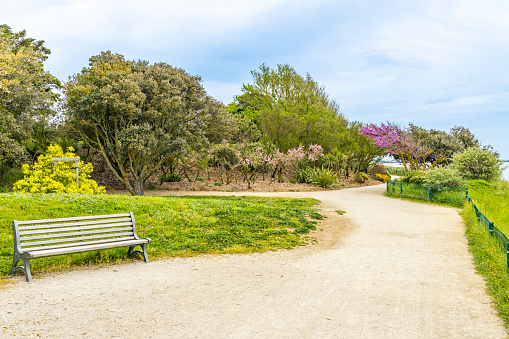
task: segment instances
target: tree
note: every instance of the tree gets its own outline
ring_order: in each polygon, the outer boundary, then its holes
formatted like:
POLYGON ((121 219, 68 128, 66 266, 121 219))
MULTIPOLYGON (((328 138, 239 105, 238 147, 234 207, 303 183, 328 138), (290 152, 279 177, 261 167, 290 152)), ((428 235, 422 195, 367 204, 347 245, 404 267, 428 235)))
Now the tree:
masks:
POLYGON ((454 155, 461 152, 470 147, 481 147, 479 140, 466 128, 459 126, 452 128, 449 133, 443 131, 431 129, 429 130, 410 124, 408 130, 408 137, 414 143, 433 151, 426 157, 426 162, 432 163, 436 159, 443 157, 445 163, 450 164, 454 155))
POLYGON ((129 61, 122 56, 108 51, 90 58, 89 66, 84 68, 79 74, 73 76, 65 86, 66 103, 65 104, 68 121, 90 147, 101 153, 106 162, 117 177, 133 195, 144 195, 143 184, 175 150, 174 143, 184 141, 189 145, 199 144, 217 140, 228 131, 227 114, 221 104, 207 95, 200 82, 200 77, 188 75, 184 70, 173 67, 165 63, 150 64, 146 61, 129 61))
POLYGON ((306 146, 313 144, 320 144, 327 150, 335 148, 340 139, 341 131, 346 128, 347 122, 340 113, 338 105, 332 100, 330 100, 323 87, 321 87, 313 80, 309 74, 305 77, 300 76, 290 65, 278 65, 276 69, 272 69, 262 64, 258 71, 252 71, 253 83, 242 86, 243 95, 236 97, 236 110, 255 121, 264 135, 279 148, 284 151, 302 144, 306 146))
POLYGON ((391 155, 401 160, 406 171, 413 170, 422 170, 428 167, 427 161, 431 158, 433 162, 429 167, 432 167, 446 159, 442 154, 439 158, 431 157, 433 150, 427 147, 421 146, 410 139, 407 133, 395 125, 390 123, 379 125, 371 124, 366 125, 360 129, 360 133, 370 138, 372 142, 382 150, 391 155))
POLYGON ((48 57, 50 50, 43 46, 44 41, 26 37, 26 31, 15 33, 6 25, 0 25, 0 163, 6 163, 12 166, 18 166, 26 160, 26 148, 20 144, 22 140, 30 139, 33 133, 33 129, 36 124, 41 126, 46 124, 46 119, 54 113, 53 107, 59 97, 58 93, 54 91, 60 87, 60 81, 44 70, 43 63, 48 57))
POLYGON ((489 181, 500 178, 502 171, 502 161, 499 160, 497 155, 492 152, 478 148, 470 147, 461 153, 454 155, 453 162, 454 168, 459 172, 462 177, 468 180, 481 179, 489 181))

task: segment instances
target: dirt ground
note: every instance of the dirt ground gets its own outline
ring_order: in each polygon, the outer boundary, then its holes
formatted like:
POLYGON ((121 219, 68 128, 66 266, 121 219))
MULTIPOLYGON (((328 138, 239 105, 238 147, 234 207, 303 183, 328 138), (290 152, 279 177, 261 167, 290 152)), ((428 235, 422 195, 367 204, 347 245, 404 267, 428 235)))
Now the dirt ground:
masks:
MULTIPOLYGON (((456 209, 392 199, 383 196, 384 185, 336 191, 259 193, 202 192, 198 194, 222 194, 306 197, 318 198, 327 217, 312 235, 319 240, 318 244, 290 250, 249 255, 212 255, 129 264, 43 276, 35 274, 33 283, 27 284, 21 276, 12 278, 13 282, 0 291, 0 337, 89 338, 392 338, 507 338, 506 331, 485 291, 484 281, 475 271, 464 235, 464 226, 456 209), (347 211, 345 215, 338 215, 337 210, 347 211)), ((168 191, 164 194, 188 195, 198 192, 168 191)))

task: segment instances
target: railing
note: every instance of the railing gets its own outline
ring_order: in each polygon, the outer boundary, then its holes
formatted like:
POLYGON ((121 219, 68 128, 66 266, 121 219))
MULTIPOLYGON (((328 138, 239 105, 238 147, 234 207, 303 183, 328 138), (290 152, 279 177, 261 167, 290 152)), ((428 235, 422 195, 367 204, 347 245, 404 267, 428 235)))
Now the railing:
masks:
POLYGON ((482 213, 479 210, 469 195, 467 187, 466 192, 466 198, 472 205, 475 211, 477 219, 477 222, 484 225, 488 231, 490 235, 494 237, 500 244, 503 251, 506 252, 507 260, 507 271, 509 274, 509 240, 507 236, 499 229, 482 213))
POLYGON ((392 181, 387 181, 387 195, 392 196, 397 196, 407 198, 411 198, 431 202, 436 202, 461 207, 465 201, 464 188, 458 187, 448 187, 428 185, 427 186, 423 185, 396 182, 392 181))

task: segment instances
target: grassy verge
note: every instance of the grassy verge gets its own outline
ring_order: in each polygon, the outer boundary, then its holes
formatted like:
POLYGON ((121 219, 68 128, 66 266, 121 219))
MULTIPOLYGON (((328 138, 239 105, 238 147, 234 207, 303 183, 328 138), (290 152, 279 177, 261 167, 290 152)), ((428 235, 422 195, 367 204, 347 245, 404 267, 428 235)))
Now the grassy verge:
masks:
MULTIPOLYGON (((311 199, 300 199, 245 197, 138 197, 107 195, 94 196, 66 194, 11 194, 0 194, 0 276, 5 276, 9 273, 12 262, 12 220, 26 220, 116 213, 132 211, 135 215, 138 236, 151 238, 152 242, 148 247, 148 254, 151 259, 164 257, 185 256, 207 253, 240 253, 292 248, 306 243, 306 239, 302 235, 315 228, 316 220, 324 218, 312 208, 318 201, 311 199)), ((134 260, 126 256, 126 249, 113 249, 87 253, 44 258, 31 261, 32 271, 36 273, 55 271, 86 265, 97 265, 134 260)))
MULTIPOLYGON (((493 299, 499 313, 509 329, 509 275, 507 271, 507 259, 505 251, 502 250, 501 245, 495 238, 491 237, 485 227, 481 224, 477 223, 476 216, 473 208, 470 204, 466 204, 462 216, 467 226, 466 235, 469 243, 469 247, 474 259, 477 270, 483 276, 486 281, 488 290, 493 299)), ((509 236, 509 182, 500 182, 493 185, 481 187, 471 188, 469 193, 479 210, 503 232, 509 236)))
MULTIPOLYGON (((431 203, 456 207, 462 207, 465 201, 465 193, 463 188, 431 187, 431 203)), ((403 183, 402 185, 403 189, 401 197, 411 200, 420 200, 428 203, 428 190, 427 186, 414 184, 409 184, 403 183)), ((395 185, 389 185, 389 189, 386 193, 387 196, 399 198, 401 193, 399 183, 395 185)))

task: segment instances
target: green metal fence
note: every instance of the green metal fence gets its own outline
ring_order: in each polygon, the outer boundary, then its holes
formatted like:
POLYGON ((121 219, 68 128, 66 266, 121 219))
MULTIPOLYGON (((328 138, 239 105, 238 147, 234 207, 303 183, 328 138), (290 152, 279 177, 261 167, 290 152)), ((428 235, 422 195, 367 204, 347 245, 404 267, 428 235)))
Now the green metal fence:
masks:
POLYGON ((464 188, 458 187, 449 187, 426 185, 413 184, 388 181, 387 184, 387 195, 392 196, 397 196, 407 198, 411 198, 431 202, 443 203, 459 207, 461 207, 465 200, 464 188))
POLYGON ((477 219, 477 222, 485 226, 491 236, 492 236, 500 243, 502 251, 506 252, 507 262, 507 271, 509 274, 509 240, 507 236, 499 229, 482 213, 479 210, 471 198, 468 193, 468 189, 466 189, 466 197, 467 201, 471 203, 475 211, 477 219))

